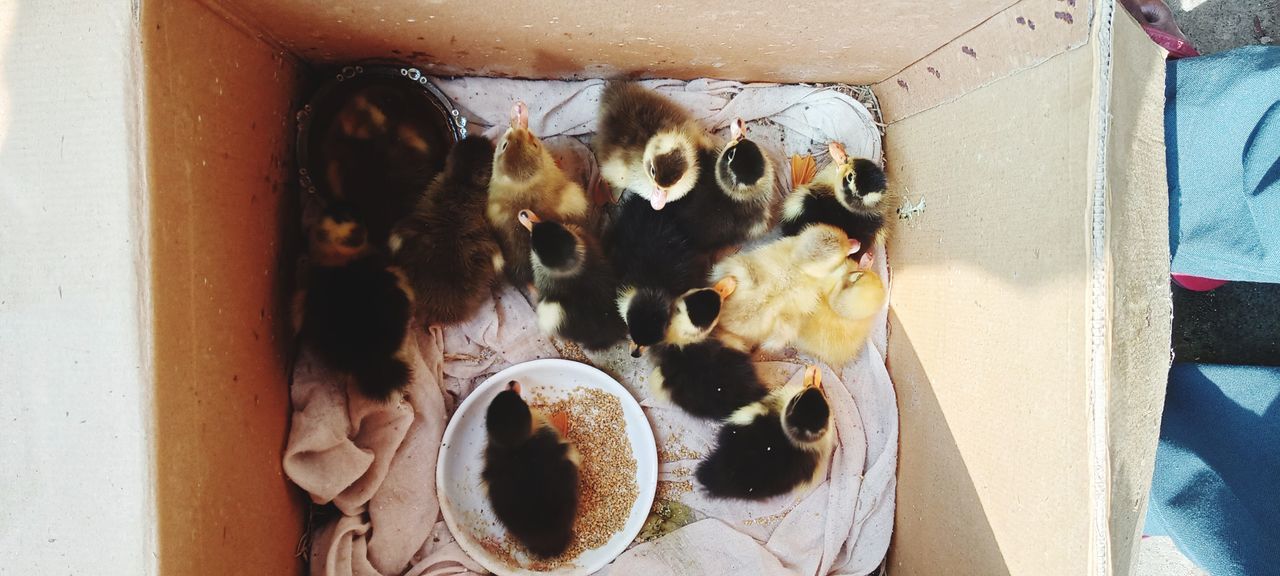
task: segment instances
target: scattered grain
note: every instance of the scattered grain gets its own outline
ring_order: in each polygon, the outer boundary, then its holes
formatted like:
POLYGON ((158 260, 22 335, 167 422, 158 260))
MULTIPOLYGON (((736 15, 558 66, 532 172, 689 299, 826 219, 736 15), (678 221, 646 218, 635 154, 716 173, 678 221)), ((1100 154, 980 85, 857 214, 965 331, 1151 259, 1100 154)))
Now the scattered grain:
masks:
POLYGON ((669 443, 658 450, 658 457, 661 463, 675 462, 685 460, 697 460, 702 458, 702 454, 692 450, 682 445, 673 445, 669 443))
POLYGON ((782 512, 775 514, 753 518, 743 521, 743 526, 752 526, 750 525, 763 526, 768 525, 780 521, 787 516, 788 512, 782 512))
POLYGON ((693 486, 692 482, 688 480, 682 481, 659 481, 657 486, 656 499, 667 500, 675 500, 687 493, 693 491, 693 486))

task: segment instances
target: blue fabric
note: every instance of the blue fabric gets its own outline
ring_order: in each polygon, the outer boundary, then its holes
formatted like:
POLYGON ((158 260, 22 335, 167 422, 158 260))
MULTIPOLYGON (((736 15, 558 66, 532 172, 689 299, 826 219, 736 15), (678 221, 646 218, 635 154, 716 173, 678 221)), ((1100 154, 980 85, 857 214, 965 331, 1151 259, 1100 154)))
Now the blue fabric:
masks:
POLYGON ((1169 61, 1167 68, 1165 121, 1170 205, 1172 272, 1218 279, 1280 283, 1280 47, 1248 46, 1220 54, 1169 61))
POLYGON ((1145 533, 1170 536, 1185 555, 1214 576, 1280 576, 1280 368, 1197 364, 1175 364, 1170 373, 1145 533))

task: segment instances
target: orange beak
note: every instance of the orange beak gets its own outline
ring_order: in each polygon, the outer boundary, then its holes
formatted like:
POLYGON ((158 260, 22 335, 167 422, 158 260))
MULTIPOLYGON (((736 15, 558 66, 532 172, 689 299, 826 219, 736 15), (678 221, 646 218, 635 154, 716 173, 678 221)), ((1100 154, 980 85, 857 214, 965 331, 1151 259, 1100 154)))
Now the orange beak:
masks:
POLYGON ((568 434, 569 430, 569 421, 568 414, 561 412, 556 412, 548 415, 547 419, 549 423, 560 435, 564 436, 568 434))
POLYGON ((848 256, 851 256, 856 253, 861 249, 861 244, 859 240, 851 238, 850 241, 850 247, 847 253, 848 256))
POLYGON ((726 276, 715 283, 713 289, 720 295, 722 302, 730 296, 737 289, 737 279, 731 276, 726 276))
POLYGON ((527 230, 531 232, 534 224, 541 222, 540 218, 530 210, 526 209, 519 211, 518 216, 519 221, 527 230))
POLYGON ((644 347, 633 343, 631 345, 631 351, 630 353, 632 358, 640 358, 644 351, 644 347))
POLYGON ((822 373, 820 368, 815 365, 811 365, 806 368, 804 379, 804 388, 815 388, 821 390, 822 386, 821 382, 822 378, 822 373))
POLYGON ((513 391, 518 394, 522 393, 521 392, 521 387, 519 382, 512 380, 507 385, 508 389, 513 391))

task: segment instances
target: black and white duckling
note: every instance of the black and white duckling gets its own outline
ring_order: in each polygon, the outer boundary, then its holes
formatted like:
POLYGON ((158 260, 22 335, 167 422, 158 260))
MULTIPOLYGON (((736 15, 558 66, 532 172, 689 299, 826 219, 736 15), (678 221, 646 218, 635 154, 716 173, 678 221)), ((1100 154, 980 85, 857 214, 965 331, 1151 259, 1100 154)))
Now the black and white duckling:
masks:
POLYGON ((716 147, 706 132, 688 112, 666 97, 631 82, 611 81, 605 87, 601 96, 598 129, 593 141, 602 176, 616 191, 629 190, 647 200, 654 210, 662 210, 667 204, 679 201, 692 190, 700 175, 699 150, 711 150, 713 154, 716 147))
MULTIPOLYGON (((882 243, 896 208, 896 198, 888 190, 885 172, 874 162, 867 159, 849 157, 840 143, 830 143, 829 148, 832 162, 818 173, 812 182, 798 187, 789 195, 784 204, 780 230, 784 235, 794 236, 810 224, 823 223, 840 227, 849 237, 859 241, 862 248, 851 257, 858 261, 873 251, 874 246, 882 243)), ((864 262, 863 267, 869 266, 869 262, 864 262)))
POLYGON ((769 393, 760 380, 751 356, 708 336, 715 327, 723 300, 733 292, 737 282, 727 277, 711 288, 696 289, 685 294, 677 301, 674 314, 664 342, 651 348, 649 356, 655 366, 649 382, 654 395, 679 407, 691 415, 704 418, 724 419, 740 408, 763 399, 769 393))
POLYGON ((513 108, 510 127, 499 140, 496 148, 486 214, 503 252, 505 274, 516 287, 524 288, 533 280, 530 266, 529 237, 516 218, 520 210, 528 209, 550 220, 567 223, 581 223, 586 221, 588 205, 585 193, 579 184, 571 180, 560 168, 547 148, 528 128, 528 109, 523 102, 517 102, 513 108))
POLYGON ((691 289, 705 286, 709 269, 708 260, 696 250, 677 224, 670 211, 653 211, 643 199, 635 195, 626 195, 620 205, 605 238, 606 247, 612 266, 619 279, 617 307, 626 323, 633 346, 632 355, 638 358, 641 347, 660 343, 670 322, 675 298, 691 289))
POLYGON ((834 443, 833 424, 830 407, 821 387, 821 373, 815 365, 806 369, 803 386, 787 386, 774 391, 763 399, 734 412, 719 431, 715 450, 697 467, 696 478, 713 498, 758 500, 789 493, 820 482, 825 476, 834 443))
POLYGON ((489 404, 485 421, 488 438, 482 475, 495 516, 508 530, 512 536, 537 557, 552 557, 563 553, 571 542, 578 505, 579 456, 573 446, 562 439, 561 434, 544 415, 530 408, 520 395, 520 385, 512 380, 489 404))
POLYGON ((521 210, 518 215, 519 222, 527 229, 530 236, 532 269, 538 301, 536 309, 540 328, 546 333, 575 342, 590 350, 604 350, 625 338, 626 328, 616 306, 617 283, 612 270, 600 251, 595 239, 579 226, 540 219, 537 214, 529 210, 521 210))
POLYGON ((690 193, 686 202, 673 206, 680 225, 699 250, 714 252, 763 236, 768 230, 772 221, 776 186, 772 160, 754 141, 747 139, 745 123, 739 118, 731 127, 731 140, 715 157, 708 153, 701 155, 703 172, 695 189, 690 193))
POLYGON ((413 293, 399 269, 393 267, 385 257, 370 248, 365 228, 347 205, 331 204, 309 232, 309 265, 303 285, 294 298, 294 326, 300 340, 331 368, 352 376, 359 391, 369 398, 384 400, 407 385, 411 377, 408 330, 414 307, 413 293))
POLYGON ((416 295, 419 318, 428 323, 448 324, 468 319, 490 295, 490 288, 503 264, 502 254, 485 216, 494 146, 487 138, 471 136, 456 144, 447 157, 444 171, 435 177, 410 215, 396 225, 389 242, 394 258, 403 269, 416 295))

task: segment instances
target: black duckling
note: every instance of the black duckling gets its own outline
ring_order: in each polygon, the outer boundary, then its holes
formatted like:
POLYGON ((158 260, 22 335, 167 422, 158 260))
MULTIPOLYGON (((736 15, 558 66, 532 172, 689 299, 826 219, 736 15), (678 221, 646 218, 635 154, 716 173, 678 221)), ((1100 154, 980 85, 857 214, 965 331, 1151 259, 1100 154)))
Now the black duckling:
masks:
POLYGON ((732 140, 716 155, 706 154, 698 184, 689 194, 687 201, 672 207, 676 212, 681 229, 688 235, 697 249, 711 253, 761 237, 768 231, 772 220, 775 195, 775 180, 773 162, 756 143, 746 138, 745 123, 740 119, 731 127, 732 140))
POLYGON ((531 409, 521 397, 519 383, 510 381, 507 389, 499 393, 490 404, 486 414, 487 446, 484 453, 484 468, 482 474, 495 515, 515 538, 537 557, 551 557, 563 553, 571 542, 578 504, 579 455, 572 445, 567 443, 543 415, 531 409))
POLYGON ((678 299, 665 342, 650 349, 650 358, 656 365, 649 382, 655 395, 672 403, 692 415, 703 418, 724 419, 740 408, 761 400, 769 393, 760 380, 751 357, 746 353, 727 346, 719 340, 707 337, 715 327, 723 300, 733 292, 737 282, 732 278, 724 278, 713 287, 690 291, 678 299))
POLYGON ((669 203, 677 202, 692 190, 699 177, 701 160, 698 151, 715 150, 715 146, 706 132, 687 111, 666 97, 631 82, 613 81, 606 85, 601 96, 598 128, 593 143, 603 179, 617 190, 629 190, 646 200, 654 210, 661 210, 669 203))
POLYGON ((361 393, 376 400, 386 400, 409 383, 411 375, 408 347, 408 329, 414 306, 413 293, 400 271, 369 247, 366 230, 347 205, 331 204, 309 232, 310 260, 303 288, 294 297, 294 325, 300 340, 332 368, 351 375, 361 393))
POLYGON ((604 238, 612 266, 619 278, 618 309, 626 323, 633 346, 633 356, 639 357, 640 347, 656 344, 662 340, 670 320, 675 298, 691 289, 705 286, 710 265, 705 256, 693 248, 689 239, 679 228, 671 212, 652 210, 642 198, 629 193, 619 205, 611 227, 604 238))
POLYGON ((776 390, 764 399, 735 411, 719 432, 716 449, 697 467, 696 477, 712 497, 729 499, 758 500, 788 493, 821 481, 825 475, 834 442, 830 405, 821 389, 821 373, 815 365, 806 370, 803 386, 789 386, 776 390))
POLYGON ((419 317, 429 324, 450 324, 468 319, 491 294, 490 288, 503 264, 502 254, 485 215, 494 150, 493 144, 484 137, 470 136, 455 145, 448 155, 444 171, 434 178, 410 215, 397 224, 388 243, 397 262, 403 268, 416 295, 419 317))
POLYGON ((537 291, 537 315, 540 328, 546 333, 576 342, 589 350, 603 350, 621 341, 626 336, 626 327, 616 307, 617 282, 612 270, 601 253, 595 239, 577 225, 542 220, 531 210, 521 210, 518 215, 519 222, 529 231, 534 285, 537 291))
MULTIPOLYGON (((896 197, 889 192, 884 171, 871 160, 849 157, 840 143, 831 143, 828 148, 833 161, 815 176, 813 182, 798 187, 789 195, 784 204, 780 230, 787 236, 795 236, 810 224, 825 223, 841 228, 849 237, 859 241, 862 247, 850 257, 862 261, 865 255, 871 253, 875 245, 882 243, 896 208, 896 197)), ((871 263, 865 260, 862 265, 867 268, 871 263)))

